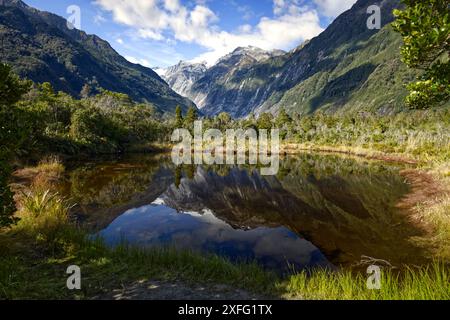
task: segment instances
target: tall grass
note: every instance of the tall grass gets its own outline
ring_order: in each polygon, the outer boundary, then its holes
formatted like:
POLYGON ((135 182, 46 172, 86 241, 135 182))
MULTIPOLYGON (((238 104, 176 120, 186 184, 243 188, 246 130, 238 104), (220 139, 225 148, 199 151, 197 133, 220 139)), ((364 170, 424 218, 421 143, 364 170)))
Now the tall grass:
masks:
POLYGON ((57 193, 53 193, 49 190, 43 191, 30 190, 23 195, 21 203, 21 208, 18 214, 20 220, 17 227, 30 234, 38 236, 50 244, 54 242, 58 238, 58 234, 69 225, 69 218, 68 214, 70 207, 57 193))
POLYGON ((37 171, 46 173, 59 174, 65 171, 65 168, 61 161, 59 157, 55 155, 52 155, 47 157, 40 161, 37 167, 37 171))
POLYGON ((69 217, 69 211, 71 207, 68 202, 56 192, 52 191, 54 188, 53 182, 55 177, 64 171, 64 167, 59 159, 52 157, 40 162, 37 168, 35 168, 36 174, 30 186, 22 189, 18 197, 18 208, 17 216, 20 220, 15 227, 14 231, 34 238, 39 241, 43 241, 47 247, 55 249, 57 245, 65 236, 65 232, 72 227, 69 217))
POLYGON ((304 273, 292 276, 286 284, 286 297, 299 299, 328 300, 446 300, 450 299, 450 276, 448 266, 439 262, 435 262, 431 265, 423 268, 408 268, 400 273, 394 270, 386 270, 381 273, 381 288, 372 290, 367 288, 367 276, 362 274, 356 275, 349 271, 342 271, 331 273, 325 270, 314 271, 312 275, 304 273))
POLYGON ((40 179, 44 180, 47 184, 53 180, 59 179, 61 175, 65 170, 65 168, 60 158, 54 155, 50 155, 41 160, 36 166, 32 167, 27 167, 17 171, 15 175, 19 177, 28 178, 32 180, 40 179))
POLYGON ((420 204, 415 208, 416 218, 424 221, 433 228, 432 245, 437 246, 437 255, 442 258, 450 261, 450 195, 444 195, 442 198, 435 201, 430 201, 430 203, 420 204))

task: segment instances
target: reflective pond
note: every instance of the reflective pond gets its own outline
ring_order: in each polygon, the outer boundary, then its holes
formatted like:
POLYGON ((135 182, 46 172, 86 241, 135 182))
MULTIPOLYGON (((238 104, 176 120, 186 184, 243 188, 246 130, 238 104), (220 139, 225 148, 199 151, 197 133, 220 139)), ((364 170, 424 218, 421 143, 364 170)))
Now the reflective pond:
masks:
POLYGON ((388 261, 394 265, 425 263, 427 254, 410 239, 421 234, 396 205, 410 190, 399 172, 404 169, 403 165, 369 161, 333 155, 302 154, 283 158, 278 176, 261 176, 257 167, 245 166, 189 166, 175 167, 167 155, 137 155, 114 160, 105 159, 69 165, 66 182, 61 187, 62 193, 78 205, 73 210, 81 223, 113 245, 123 242, 146 247, 171 247, 221 255, 233 261, 254 261, 266 268, 278 272, 308 269, 316 267, 345 268, 357 265, 363 255, 388 261))

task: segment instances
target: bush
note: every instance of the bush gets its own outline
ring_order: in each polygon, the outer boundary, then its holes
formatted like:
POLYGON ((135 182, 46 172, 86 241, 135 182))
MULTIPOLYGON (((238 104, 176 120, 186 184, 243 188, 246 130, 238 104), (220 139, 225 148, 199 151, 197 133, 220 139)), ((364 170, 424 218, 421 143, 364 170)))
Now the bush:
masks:
POLYGON ((25 135, 19 120, 19 112, 15 105, 20 99, 23 94, 29 89, 30 83, 25 81, 21 81, 18 77, 11 73, 11 67, 0 63, 0 227, 13 223, 14 204, 11 192, 8 185, 10 170, 8 163, 16 154, 22 142, 25 135))

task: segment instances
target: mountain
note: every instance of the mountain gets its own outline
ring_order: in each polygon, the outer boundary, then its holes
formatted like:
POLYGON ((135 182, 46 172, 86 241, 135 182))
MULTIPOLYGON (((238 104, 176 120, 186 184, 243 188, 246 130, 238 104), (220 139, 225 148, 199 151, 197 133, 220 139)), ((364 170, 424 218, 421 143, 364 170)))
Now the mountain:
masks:
POLYGON ((160 74, 164 80, 166 80, 169 85, 174 91, 183 96, 189 97, 191 88, 194 83, 202 77, 207 70, 207 67, 205 63, 192 63, 181 61, 176 65, 163 70, 162 70, 160 74))
POLYGON ((392 10, 400 6, 400 0, 359 0, 352 8, 341 15, 321 34, 288 53, 267 55, 256 49, 239 48, 234 52, 220 60, 217 64, 206 71, 203 77, 196 81, 185 95, 195 102, 204 114, 212 116, 226 111, 236 118, 247 116, 252 113, 272 112, 276 114, 282 107, 289 112, 306 114, 321 110, 329 112, 346 112, 375 111, 381 113, 388 113, 402 110, 404 97, 408 94, 404 84, 414 78, 417 74, 406 67, 401 61, 399 50, 402 43, 401 37, 391 29, 390 24, 393 20, 392 10), (367 8, 372 5, 378 5, 381 9, 382 30, 369 30, 367 26, 368 17, 367 8))
MULTIPOLYGON (((332 112, 376 111, 382 114, 402 110, 404 98, 407 94, 404 84, 415 77, 416 73, 410 70, 402 63, 399 49, 402 44, 401 36, 394 32, 390 24, 394 18, 391 11, 400 6, 400 0, 385 0, 379 1, 359 0, 351 9, 340 16, 321 34, 292 54, 283 66, 267 81, 262 93, 255 99, 255 103, 244 107, 257 113, 268 111, 276 113, 281 107, 304 114, 322 110, 332 112), (381 8, 381 20, 383 26, 381 30, 368 30, 367 25, 367 7, 375 4, 381 8)), ((253 72, 257 74, 261 66, 257 66, 253 72)))
MULTIPOLYGON (((269 59, 281 56, 286 52, 279 50, 267 51, 254 47, 251 46, 247 47, 239 47, 231 53, 223 57, 213 66, 207 69, 204 64, 191 64, 183 62, 166 70, 164 78, 174 90, 194 101, 204 114, 214 114, 214 110, 220 110, 226 107, 221 104, 221 98, 215 95, 223 92, 227 95, 230 92, 222 89, 226 88, 228 80, 240 78, 244 80, 248 69, 257 63, 263 62, 269 59)), ((240 97, 244 100, 249 97, 240 97)))
POLYGON ((185 110, 194 103, 177 94, 151 69, 129 62, 115 51, 109 43, 94 35, 89 35, 82 31, 75 29, 70 30, 65 19, 53 14, 32 8, 19 0, 0 0, 0 24, 1 60, 13 66, 15 72, 36 82, 50 82, 56 90, 64 91, 74 96, 78 96, 84 84, 91 83, 105 89, 127 94, 135 100, 150 102, 161 111, 173 111, 178 104, 185 110))

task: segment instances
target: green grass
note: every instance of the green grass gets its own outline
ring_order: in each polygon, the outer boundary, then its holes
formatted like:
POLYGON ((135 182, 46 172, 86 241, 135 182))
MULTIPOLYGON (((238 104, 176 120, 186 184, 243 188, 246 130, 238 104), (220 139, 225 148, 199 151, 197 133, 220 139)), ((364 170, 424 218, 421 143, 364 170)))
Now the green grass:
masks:
POLYGON ((324 270, 315 271, 311 277, 304 273, 290 277, 286 286, 287 292, 286 296, 291 298, 310 299, 345 300, 446 300, 450 299, 450 276, 448 266, 442 263, 435 262, 431 265, 423 268, 409 268, 399 273, 394 270, 384 270, 381 274, 381 286, 379 290, 369 290, 367 287, 367 276, 360 274, 356 275, 348 271, 332 273, 324 270))
POLYGON ((0 298, 13 299, 29 299, 37 298, 52 299, 75 298, 90 298, 117 288, 121 288, 123 284, 149 279, 168 280, 182 280, 188 283, 214 284, 219 283, 242 288, 262 294, 273 294, 276 281, 275 275, 265 272, 255 264, 233 264, 217 256, 203 256, 192 252, 175 250, 170 248, 156 249, 144 249, 129 247, 124 245, 113 248, 108 247, 100 240, 91 240, 78 229, 65 229, 64 238, 57 239, 58 247, 50 249, 40 241, 33 241, 33 239, 15 238, 20 243, 19 247, 29 248, 34 245, 34 250, 15 248, 5 255, 0 264, 0 298), (66 276, 65 271, 69 265, 77 265, 81 267, 82 275, 82 291, 74 293, 65 289, 66 276))
POLYGON ((3 257, 0 266, 0 298, 13 299, 84 299, 91 298, 114 289, 120 288, 125 284, 142 280, 181 280, 188 283, 223 284, 257 293, 262 296, 295 299, 413 299, 450 299, 450 280, 448 266, 438 262, 426 268, 406 270, 399 275, 391 271, 382 272, 381 290, 368 290, 366 286, 366 276, 349 272, 332 272, 318 270, 309 275, 302 273, 291 276, 283 280, 273 274, 265 272, 255 264, 233 264, 222 258, 215 256, 202 256, 195 253, 170 249, 142 249, 124 246, 109 248, 99 240, 89 239, 78 230, 74 229, 71 233, 66 231, 64 241, 58 241, 61 245, 58 251, 50 250, 37 243, 38 250, 13 251, 3 257), (82 271, 82 290, 74 293, 65 289, 65 269, 72 264, 80 266, 82 271))
POLYGON ((294 299, 367 299, 371 300, 420 299, 450 299, 450 280, 448 266, 437 262, 428 267, 419 269, 409 269, 399 274, 388 270, 382 273, 381 290, 368 290, 366 286, 367 279, 365 275, 348 272, 333 272, 318 270, 309 275, 302 273, 291 276, 284 280, 264 271, 254 264, 233 264, 217 256, 202 256, 195 253, 171 249, 147 250, 123 246, 108 248, 100 240, 90 240, 77 230, 68 231, 63 246, 56 253, 43 247, 38 250, 13 251, 4 256, 0 265, 0 298, 13 299, 80 299, 91 298, 131 282, 150 279, 167 280, 182 280, 188 283, 217 284, 224 284, 254 292, 264 296, 294 299), (65 289, 65 268, 73 264, 80 265, 82 272, 82 290, 74 293, 65 289))

